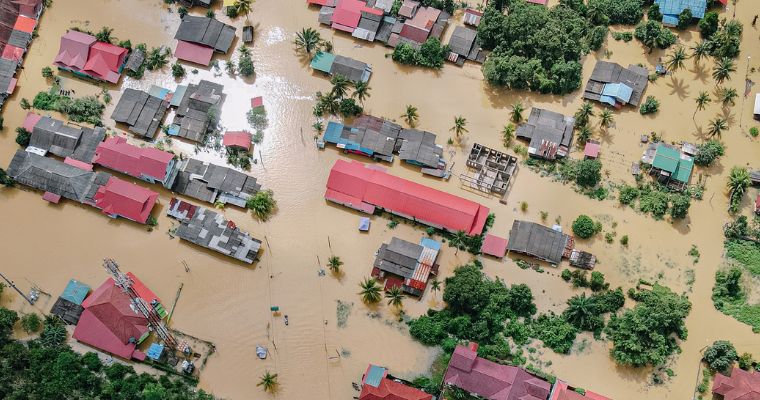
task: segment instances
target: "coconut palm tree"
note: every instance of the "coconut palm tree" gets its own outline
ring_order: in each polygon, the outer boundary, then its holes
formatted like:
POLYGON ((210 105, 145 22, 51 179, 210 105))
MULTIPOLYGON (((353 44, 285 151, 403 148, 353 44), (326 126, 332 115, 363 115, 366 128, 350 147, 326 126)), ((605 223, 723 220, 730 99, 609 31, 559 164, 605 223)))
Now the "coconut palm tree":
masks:
POLYGON ((403 294, 399 286, 395 286, 385 292, 385 296, 388 300, 387 304, 393 306, 400 309, 403 305, 403 294))
POLYGON ((711 99, 709 95, 706 91, 701 91, 697 97, 695 99, 697 106, 694 113, 693 118, 694 121, 697 112, 700 111, 704 110, 707 105, 711 102, 711 99))
POLYGON ((328 260, 327 266, 334 274, 338 274, 340 271, 341 266, 344 264, 338 256, 331 256, 328 260))
POLYGON ((238 15, 245 15, 246 19, 247 21, 248 19, 248 15, 251 11, 252 7, 252 3, 256 0, 236 0, 234 4, 234 8, 236 9, 238 15))
POLYGON ((302 28, 302 31, 297 33, 294 42, 296 48, 304 52, 309 55, 315 50, 316 50, 320 42, 320 36, 319 32, 312 28, 302 28))
POLYGON ((684 61, 689 58, 684 47, 679 45, 669 56, 666 62, 667 69, 670 71, 675 72, 684 67, 684 61))
POLYGON ((333 85, 331 93, 340 98, 345 97, 348 92, 349 86, 351 85, 351 81, 344 76, 339 74, 332 76, 331 83, 333 85))
POLYGON ((718 93, 721 101, 724 107, 727 107, 730 103, 731 107, 735 105, 735 99, 739 96, 735 88, 721 88, 718 93))
POLYGON ((96 33, 95 37, 97 41, 108 43, 112 43, 113 41, 112 34, 113 30, 114 29, 109 27, 105 26, 97 33, 96 33))
POLYGON ((363 81, 357 81, 354 85, 354 91, 352 97, 356 98, 359 102, 363 104, 365 99, 371 95, 369 93, 371 89, 368 83, 363 81))
POLYGON ((370 304, 374 304, 378 303, 381 299, 381 289, 376 280, 372 278, 366 278, 360 285, 361 290, 359 294, 364 302, 370 304))
POLYGON ((519 101, 512 105, 511 118, 512 122, 516 123, 520 123, 522 120, 522 112, 524 111, 524 107, 521 102, 520 103, 519 101))
POLYGON ((407 105, 405 109, 405 113, 400 116, 405 119, 406 123, 413 129, 419 117, 417 108, 412 105, 407 105))
POLYGON ((591 137, 593 133, 588 125, 584 125, 579 128, 578 133, 578 142, 582 145, 583 145, 588 142, 588 141, 591 137))
POLYGON ((260 382, 256 384, 261 387, 266 392, 274 393, 276 389, 278 382, 277 383, 278 374, 272 374, 267 370, 264 375, 260 378, 260 382))
POLYGON ((710 121, 708 133, 709 133, 710 137, 716 136, 721 137, 723 131, 728 128, 726 119, 718 117, 710 121))
POLYGON ((449 245, 456 248, 455 254, 458 254, 459 249, 464 246, 468 238, 467 234, 463 231, 458 231, 454 233, 454 235, 450 238, 449 243, 449 245))
POLYGON ((458 116, 454 118, 454 124, 452 128, 449 129, 454 132, 457 138, 461 137, 462 133, 467 133, 468 131, 466 128, 467 121, 466 120, 463 116, 458 116))
POLYGON ((434 294, 439 291, 440 291, 441 286, 441 282, 436 278, 432 278, 434 279, 431 282, 431 290, 434 294))
POLYGON ((576 122, 575 126, 582 126, 587 124, 590 118, 594 116, 593 106, 585 100, 581 106, 575 114, 576 122))
POLYGON ((614 117, 612 112, 608 109, 604 109, 600 114, 600 126, 604 128, 609 128, 614 122, 614 117))
POLYGON ((709 56, 710 47, 709 42, 704 40, 697 43, 691 48, 692 52, 692 57, 694 60, 695 65, 704 58, 709 56))
POLYGON ((729 189, 729 212, 736 213, 739 209, 742 197, 751 183, 750 174, 746 168, 738 167, 732 167, 727 185, 729 189))
POLYGON ((725 57, 715 62, 717 63, 714 65, 712 76, 718 84, 722 83, 726 80, 730 80, 730 74, 736 71, 736 68, 733 60, 725 57))
POLYGON ((509 147, 514 138, 515 129, 514 125, 510 123, 510 124, 505 125, 501 133, 502 133, 503 143, 505 147, 509 147))
POLYGON ((585 293, 571 298, 566 302, 568 306, 563 313, 564 318, 571 324, 579 329, 589 331, 593 331, 600 328, 600 319, 594 301, 591 297, 587 297, 585 293))

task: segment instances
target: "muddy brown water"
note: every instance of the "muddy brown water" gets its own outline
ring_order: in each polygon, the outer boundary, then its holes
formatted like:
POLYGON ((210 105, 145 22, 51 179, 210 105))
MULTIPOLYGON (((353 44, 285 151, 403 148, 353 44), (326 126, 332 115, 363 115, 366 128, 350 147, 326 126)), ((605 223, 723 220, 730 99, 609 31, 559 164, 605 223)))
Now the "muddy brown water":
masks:
MULTIPOLYGON (((561 97, 495 90, 484 85, 478 66, 446 66, 438 72, 400 66, 386 58, 390 51, 317 26, 317 11, 296 0, 258 0, 249 19, 257 26, 253 55, 257 73, 254 80, 231 79, 223 70, 187 67, 186 83, 208 78, 225 85, 226 96, 221 115, 222 126, 235 130, 247 127, 245 116, 251 96, 263 95, 270 122, 263 141, 253 152, 259 161, 250 172, 275 193, 280 210, 266 224, 231 206, 223 213, 267 244, 261 261, 252 268, 171 238, 166 233, 173 222, 162 214, 171 194, 161 189, 158 227, 152 232, 129 221, 108 219, 96 210, 67 201, 55 206, 43 201, 39 192, 0 189, 0 240, 5 250, 1 270, 25 289, 33 283, 57 297, 70 277, 98 286, 107 276, 100 266, 102 257, 116 258, 124 270, 133 271, 168 304, 181 281, 185 285, 171 324, 175 328, 216 343, 218 351, 202 372, 200 386, 223 398, 242 399, 268 397, 254 384, 266 369, 279 374, 279 399, 348 399, 357 394, 349 383, 358 382, 368 363, 384 365, 399 376, 411 377, 425 372, 436 353, 412 340, 389 306, 367 307, 357 297, 358 282, 369 273, 375 250, 394 235, 414 242, 425 233, 405 223, 390 231, 385 218, 373 217, 370 234, 357 233, 359 214, 323 201, 324 184, 333 161, 347 157, 332 148, 318 152, 313 143, 311 108, 316 90, 329 90, 329 80, 313 73, 292 46, 294 31, 313 26, 334 42, 336 52, 373 65, 372 92, 364 107, 371 114, 399 120, 406 103, 419 107, 419 128, 437 133, 441 144, 446 142, 455 115, 463 115, 468 122, 463 149, 452 148, 455 176, 464 171, 464 153, 475 142, 502 149, 499 130, 507 122, 511 104, 521 100, 528 110, 534 105, 571 113, 581 104, 580 92, 561 97), (332 253, 345 262, 343 275, 319 277, 318 271, 332 253), (345 329, 336 327, 336 300, 353 303, 345 329), (263 362, 254 357, 256 344, 268 345, 272 356, 263 362), (268 311, 275 304, 289 316, 289 327, 268 311)), ((752 122, 752 95, 729 109, 730 129, 722 136, 728 153, 714 168, 696 170, 692 180, 706 176, 705 199, 693 202, 687 220, 673 224, 652 219, 617 205, 617 201, 594 201, 521 167, 506 204, 463 188, 456 176, 447 182, 422 176, 417 169, 394 163, 389 172, 486 204, 497 214, 492 233, 506 236, 514 218, 540 221, 540 211, 548 212, 547 225, 559 218, 564 230, 582 212, 604 221, 605 231, 616 231, 615 244, 608 244, 600 237, 577 245, 598 255, 598 267, 614 286, 632 287, 639 278, 658 280, 689 295, 694 307, 687 321, 690 336, 670 366, 676 375, 664 385, 650 386, 650 371, 617 367, 608 355, 607 345, 582 335, 590 344, 566 357, 544 349, 541 359, 553 363, 546 369, 570 383, 619 399, 690 399, 696 384, 700 350, 719 338, 732 340, 740 352, 749 351, 760 357, 760 344, 750 328, 716 311, 710 299, 714 273, 722 262, 722 224, 727 221, 725 179, 732 165, 760 165, 760 145, 747 134, 752 122), (695 266, 687 253, 694 243, 702 256, 695 266), (628 249, 616 241, 623 235, 631 237, 628 249), (525 214, 518 209, 522 200, 530 204, 525 214), (688 288, 689 269, 693 270, 695 283, 688 288)), ((6 128, 0 133, 0 164, 6 167, 16 149, 14 130, 26 114, 17 104, 47 86, 39 71, 53 60, 60 36, 72 25, 97 30, 103 25, 111 26, 116 38, 172 47, 179 17, 156 0, 56 1, 42 18, 39 34, 26 57, 18 88, 4 110, 6 128)), ((603 134, 596 125, 595 134, 603 142, 602 157, 608 180, 632 182, 628 167, 642 155, 638 136, 654 130, 670 141, 703 139, 695 129, 724 110, 714 102, 692 122, 694 98, 702 89, 714 93, 710 60, 695 67, 690 59, 686 69, 652 83, 646 92, 662 101, 661 111, 653 117, 641 117, 635 109, 615 111, 615 126, 603 134)), ((561 310, 566 300, 577 292, 559 278, 560 269, 545 267, 546 273, 518 269, 512 260, 484 259, 485 271, 510 283, 526 283, 532 287, 540 311, 561 310)), ((756 2, 739 1, 736 16, 746 24, 738 70, 727 84, 742 93, 749 54, 752 66, 760 66, 758 33, 749 22, 760 9, 756 2)), ((648 53, 635 41, 626 44, 609 39, 606 46, 612 60, 624 65, 641 62, 651 67, 664 52, 648 53)), ((138 81, 124 78, 121 86, 146 89, 152 84, 175 87, 167 67, 138 81)), ((427 293, 421 301, 407 299, 403 305, 410 316, 418 316, 429 307, 441 307, 440 294, 427 293)), ((440 259, 442 278, 470 257, 445 246, 440 259)), ((77 95, 99 92, 98 86, 63 74, 77 95)), ((34 310, 8 289, 1 303, 27 313, 34 310)), ((584 58, 584 78, 590 74, 599 53, 584 58)), ((679 34, 688 45, 699 39, 697 30, 679 34)), ((173 140, 173 148, 192 155, 193 146, 173 140)), ((36 309, 47 313, 53 301, 43 297, 36 309)), ((198 154, 204 159, 222 161, 216 152, 198 154)), ((108 86, 116 103, 119 87, 108 86)), ((104 120, 109 125, 112 106, 106 112, 104 120)), ((749 195, 743 205, 749 210, 749 195)))

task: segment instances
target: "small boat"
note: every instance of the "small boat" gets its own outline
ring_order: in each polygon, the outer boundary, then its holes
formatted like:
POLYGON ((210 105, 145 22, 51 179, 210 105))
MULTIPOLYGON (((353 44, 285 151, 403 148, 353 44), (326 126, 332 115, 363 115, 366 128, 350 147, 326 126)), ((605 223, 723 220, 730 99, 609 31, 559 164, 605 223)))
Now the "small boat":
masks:
POLYGON ((253 26, 247 25, 248 26, 244 26, 242 31, 243 33, 242 38, 244 43, 251 43, 253 40, 254 30, 253 26))
POLYGON ((289 323, 288 316, 286 315, 284 315, 284 322, 286 326, 290 324, 289 323))

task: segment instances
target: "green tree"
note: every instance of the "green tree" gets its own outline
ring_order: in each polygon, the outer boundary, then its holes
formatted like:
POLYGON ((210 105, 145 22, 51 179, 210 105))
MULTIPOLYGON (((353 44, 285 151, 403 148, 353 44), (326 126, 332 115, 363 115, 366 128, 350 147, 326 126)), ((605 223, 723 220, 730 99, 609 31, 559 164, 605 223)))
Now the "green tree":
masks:
POLYGON ((511 144, 514 138, 516 128, 513 124, 509 123, 503 127, 501 134, 502 134, 503 145, 506 147, 510 147, 511 144))
POLYGON ((701 35, 703 39, 709 39, 718 31, 719 21, 719 17, 718 12, 710 11, 705 13, 704 17, 699 21, 698 26, 701 35))
POLYGON ((180 78, 184 77, 186 72, 184 68, 181 64, 175 62, 172 66, 172 74, 174 78, 180 78))
POLYGON ((530 287, 524 284, 517 284, 511 286, 506 298, 506 304, 510 310, 518 316, 522 317, 529 318, 537 312, 537 310, 530 287))
POLYGON ((349 79, 342 75, 336 73, 331 79, 332 88, 331 93, 340 98, 345 97, 348 92, 351 82, 349 79))
POLYGON ((410 128, 414 128, 419 118, 419 116, 417 108, 411 105, 407 105, 405 108, 405 112, 401 116, 405 121, 410 128))
POLYGON ((739 96, 735 88, 719 88, 719 96, 723 106, 726 107, 730 104, 731 106, 735 106, 735 99, 739 96))
POLYGON ((441 286, 441 282, 436 278, 432 278, 434 279, 431 282, 431 290, 434 294, 439 291, 440 291, 441 286))
POLYGON ((682 219, 686 217, 691 204, 690 200, 690 196, 685 194, 675 195, 672 201, 672 206, 670 209, 670 214, 673 219, 682 219))
POLYGON ((738 360, 738 355, 732 343, 724 340, 719 340, 714 342, 711 346, 707 348, 703 354, 703 359, 709 366, 713 370, 720 373, 725 373, 733 366, 734 362, 738 360))
POLYGON ((688 28, 688 27, 691 23, 693 19, 693 15, 691 9, 687 8, 686 8, 679 14, 678 19, 677 28, 681 30, 684 30, 688 28))
POLYGON ((716 136, 721 137, 723 131, 728 129, 727 120, 721 117, 717 117, 709 122, 709 126, 708 133, 710 137, 716 136))
POLYGON ((468 132, 466 128, 467 120, 462 116, 458 116, 454 118, 454 124, 451 129, 449 130, 454 132, 457 138, 461 137, 462 134, 468 132))
POLYGON ((594 271, 591 273, 591 277, 589 281, 589 287, 592 291, 597 292, 603 290, 608 290, 609 284, 605 282, 604 274, 598 271, 594 271))
POLYGON ((600 126, 604 128, 609 128, 614 122, 614 117, 612 112, 608 109, 604 109, 600 114, 600 126))
POLYGON ((695 65, 704 58, 709 57, 710 47, 710 42, 703 40, 691 47, 692 53, 692 57, 694 60, 695 65))
POLYGON ((597 185, 601 179, 601 169, 602 165, 600 161, 595 159, 586 159, 578 162, 578 166, 576 180, 577 184, 583 187, 593 187, 597 185))
POLYGON ((17 127, 19 128, 16 128, 17 135, 15 140, 18 145, 23 147, 27 147, 30 143, 31 136, 31 132, 27 131, 26 129, 22 127, 17 127))
POLYGON ((188 14, 188 10, 184 6, 180 6, 179 8, 178 6, 177 12, 181 19, 182 19, 188 14))
POLYGON ((277 204, 274 198, 272 189, 268 190, 261 190, 247 200, 246 207, 252 211, 255 217, 263 221, 266 221, 276 209, 277 204))
POLYGON ((248 15, 249 15, 252 9, 252 4, 254 0, 236 0, 233 7, 235 8, 238 15, 242 14, 246 16, 246 20, 248 19, 248 15))
POLYGON ((646 100, 642 103, 639 110, 641 115, 644 115, 658 112, 660 104, 658 100, 653 96, 647 96, 646 100))
POLYGON ((647 21, 647 22, 639 24, 634 31, 634 37, 647 47, 650 54, 655 48, 666 49, 675 43, 677 39, 675 35, 671 31, 664 27, 657 21, 647 21))
POLYGON ((693 116, 693 120, 694 120, 697 112, 702 111, 704 110, 707 105, 711 102, 711 99, 708 93, 704 91, 701 91, 697 97, 695 99, 696 104, 696 108, 694 113, 693 116))
POLYGON ((260 379, 256 386, 260 386, 266 392, 274 393, 276 390, 278 382, 278 374, 272 374, 267 370, 264 375, 260 379))
POLYGON ((340 273, 341 267, 344 264, 338 256, 331 256, 328 260, 327 267, 335 274, 336 274, 340 273))
POLYGON ((604 327, 604 321, 597 309, 593 298, 588 297, 584 293, 571 297, 567 302, 567 307, 562 314, 564 319, 579 330, 584 331, 596 332, 600 330, 604 327))
POLYGON ((522 120, 522 112, 524 111, 524 107, 521 102, 518 101, 512 105, 511 117, 511 121, 515 123, 520 123, 522 120))
POLYGON ((388 300, 387 304, 394 307, 399 308, 403 307, 403 294, 399 286, 395 286, 386 291, 385 296, 388 300))
POLYGON ((31 108, 31 104, 29 102, 26 98, 22 98, 19 104, 22 109, 27 110, 31 108))
POLYGON ((27 333, 36 333, 41 329, 42 325, 42 321, 40 317, 35 313, 30 313, 24 315, 21 319, 21 325, 23 330, 27 333))
POLYGON ((666 66, 669 71, 675 72, 683 68, 685 60, 689 58, 684 47, 679 45, 673 51, 668 57, 666 61, 666 66))
POLYGON ((650 6, 647 13, 648 20, 659 21, 661 21, 663 16, 660 11, 659 4, 654 3, 650 6))
POLYGON ((359 294, 364 302, 370 304, 374 304, 378 303, 381 299, 381 289, 377 282, 374 278, 365 278, 363 282, 360 283, 361 290, 359 294))
POLYGON ((697 146, 697 152, 694 158, 694 163, 701 166, 710 166, 715 160, 724 155, 725 149, 722 143, 716 140, 711 139, 706 142, 701 144, 697 146))
POLYGON ((354 91, 352 97, 356 98, 359 102, 363 104, 365 99, 369 97, 371 89, 367 82, 359 81, 354 83, 354 91))
MULTIPOLYGON (((14 180, 8 175, 7 175, 6 171, 1 168, 0 169, 0 184, 1 184, 6 187, 12 187, 14 184, 14 180)), ((0 293, 1 295, 2 291, 3 284, 0 284, 0 293)))
POLYGON ((727 184, 729 191, 729 212, 733 214, 738 212, 740 208, 743 196, 747 189, 751 184, 751 180, 749 172, 746 168, 738 167, 734 166, 731 170, 727 184))
POLYGON ((238 61, 238 70, 240 74, 245 77, 251 76, 255 73, 255 69, 251 55, 250 49, 243 44, 238 49, 239 54, 238 61))
POLYGON ((731 73, 735 72, 736 68, 733 60, 729 58, 722 58, 717 60, 715 65, 713 69, 712 76, 717 83, 720 84, 726 80, 730 80, 731 73))
POLYGON ((320 42, 321 38, 319 32, 312 28, 304 28, 299 32, 297 33, 295 38, 294 43, 297 49, 304 52, 309 55, 316 49, 320 42))
POLYGON ((156 48, 152 48, 147 54, 145 64, 147 69, 151 71, 160 69, 164 67, 168 62, 167 58, 168 54, 168 49, 161 47, 156 48))
POLYGON ((458 254, 459 249, 463 249, 468 238, 467 234, 463 231, 456 231, 453 235, 449 240, 449 247, 456 247, 455 254, 458 254))
POLYGON ((575 236, 584 239, 592 238, 591 237, 596 234, 596 230, 594 221, 589 216, 585 215, 581 215, 572 223, 572 230, 575 236))
POLYGON ((102 27, 100 31, 95 34, 96 41, 108 43, 112 43, 113 40, 111 34, 112 36, 113 29, 105 26, 103 27, 102 27))
POLYGON ((0 308, 0 344, 4 344, 8 341, 13 330, 13 327, 19 319, 18 315, 15 311, 4 308, 0 308))
POLYGON ((576 121, 575 124, 577 126, 582 126, 587 125, 591 117, 595 116, 594 112, 593 107, 588 101, 584 101, 580 107, 576 112, 574 116, 576 121))
POLYGON ((43 77, 47 79, 52 78, 54 75, 52 68, 51 68, 48 66, 44 67, 43 67, 41 71, 43 77))
POLYGON ((582 125, 578 130, 578 142, 583 145, 587 143, 590 138, 591 138, 593 133, 591 129, 588 125, 582 125))

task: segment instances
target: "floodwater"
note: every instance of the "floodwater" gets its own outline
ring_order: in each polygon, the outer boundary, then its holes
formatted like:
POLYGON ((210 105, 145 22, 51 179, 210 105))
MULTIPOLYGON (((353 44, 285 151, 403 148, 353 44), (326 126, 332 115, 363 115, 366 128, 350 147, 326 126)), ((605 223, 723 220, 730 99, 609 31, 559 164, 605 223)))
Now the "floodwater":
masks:
MULTIPOLYGON (((437 353, 411 340, 394 311, 383 304, 373 309, 362 304, 357 295, 359 281, 369 274, 375 250, 394 235, 414 242, 425 233, 404 223, 390 231, 385 218, 373 217, 370 234, 357 234, 359 214, 323 201, 324 184, 333 161, 347 157, 331 147, 321 152, 314 147, 311 110, 316 90, 329 90, 328 80, 311 72, 306 59, 293 51, 293 34, 304 27, 314 27, 334 43, 336 52, 373 65, 372 92, 364 107, 369 114, 398 120, 406 104, 416 105, 420 113, 419 128, 438 133, 441 145, 446 142, 455 115, 463 115, 468 122, 463 148, 449 147, 455 176, 464 171, 464 158, 469 145, 475 142, 502 149, 499 130, 507 121, 511 105, 519 100, 529 109, 535 105, 571 114, 581 103, 579 91, 563 97, 495 90, 485 86, 478 66, 446 66, 438 72, 399 66, 386 58, 390 51, 317 26, 317 10, 307 8, 302 0, 258 0, 249 19, 257 27, 253 51, 256 79, 244 80, 205 68, 184 78, 188 83, 208 78, 224 84, 226 96, 220 121, 227 129, 245 129, 249 98, 263 95, 270 122, 262 144, 256 147, 252 174, 275 193, 280 210, 265 224, 231 206, 223 212, 241 227, 266 242, 262 258, 253 268, 168 237, 172 221, 161 214, 171 195, 162 189, 158 226, 153 232, 125 220, 109 220, 94 209, 66 201, 56 206, 42 201, 40 192, 0 189, 3 253, 2 272, 27 290, 33 283, 56 297, 71 277, 97 286, 107 277, 100 264, 103 257, 114 257, 125 271, 133 271, 169 305, 180 282, 185 285, 171 327, 216 343, 217 350, 201 373, 201 387, 227 399, 267 398, 255 384, 266 369, 279 374, 279 399, 348 399, 357 394, 350 383, 359 381, 368 362, 387 366, 396 375, 410 377, 424 373, 437 353), (317 274, 332 253, 346 262, 341 277, 317 274), (338 328, 336 314, 337 299, 352 304, 346 328, 338 328), (272 356, 263 362, 255 357, 256 344, 268 345, 272 356), (268 311, 275 304, 290 318, 289 326, 268 311)), ((689 338, 670 367, 676 374, 666 385, 650 386, 649 371, 615 367, 604 342, 595 342, 567 357, 542 350, 541 360, 553 362, 546 369, 570 383, 619 399, 690 399, 696 384, 700 350, 718 339, 730 339, 740 352, 749 351, 760 357, 760 344, 750 328, 714 310, 710 297, 714 273, 722 264, 722 226, 728 219, 725 179, 732 165, 759 165, 760 143, 746 134, 752 122, 752 96, 729 109, 731 129, 723 135, 728 154, 713 168, 695 171, 694 182, 702 175, 706 178, 705 199, 693 202, 687 220, 672 225, 620 207, 615 200, 594 201, 521 167, 506 204, 463 188, 456 176, 447 182, 423 176, 416 169, 394 163, 389 172, 486 204, 497 216, 492 232, 505 237, 515 218, 540 221, 540 211, 548 212, 547 225, 558 219, 565 230, 580 212, 604 221, 605 230, 631 237, 628 249, 601 239, 578 242, 599 258, 598 268, 613 286, 631 287, 641 278, 660 281, 689 295, 694 307, 688 319, 689 338), (702 256, 696 265, 686 254, 696 244, 702 256), (518 211, 522 201, 529 203, 527 212, 518 211), (692 272, 696 278, 692 288, 687 283, 692 272)), ((72 25, 98 31, 102 25, 111 26, 116 38, 172 47, 179 17, 156 0, 57 0, 42 18, 39 34, 26 58, 17 91, 5 107, 5 129, 0 134, 0 165, 6 166, 17 149, 14 130, 26 115, 17 102, 47 87, 39 71, 50 64, 58 48, 58 38, 72 25)), ((686 69, 650 84, 646 94, 658 97, 662 110, 653 117, 641 117, 634 108, 615 112, 616 124, 605 133, 595 129, 603 144, 602 159, 608 181, 633 183, 628 167, 640 157, 639 135, 655 130, 670 141, 703 139, 696 128, 724 110, 715 102, 693 120, 694 98, 701 90, 714 91, 709 60, 696 67, 689 59, 686 69)), ((485 260, 485 271, 510 283, 527 283, 533 289, 540 311, 561 310, 565 301, 577 292, 559 278, 559 269, 548 267, 546 274, 517 268, 512 260, 485 260)), ((758 33, 749 23, 760 8, 754 1, 739 1, 736 15, 746 26, 737 71, 727 85, 744 92, 743 74, 760 59, 758 33)), ((649 53, 635 41, 626 44, 608 39, 609 59, 624 65, 642 62, 651 67, 664 52, 649 53)), ((168 67, 137 82, 124 77, 122 86, 146 89, 153 83, 174 88, 168 67)), ((406 299, 404 306, 408 315, 418 316, 431 306, 440 307, 440 295, 427 292, 421 301, 406 299)), ((445 246, 440 259, 443 278, 470 258, 445 246)), ((7 289, 1 303, 27 313, 33 309, 7 289)), ((79 94, 99 92, 96 85, 73 78, 65 82, 79 94)), ((585 57, 584 77, 588 77, 601 52, 585 57)), ((679 34, 686 45, 698 40, 698 32, 692 30, 679 34)), ((193 146, 173 140, 174 149, 192 155, 193 146)), ((35 308, 47 313, 53 300, 44 297, 35 308)), ((222 160, 217 153, 198 155, 207 160, 222 160)), ((109 86, 115 104, 119 87, 109 86)), ((110 106, 103 121, 111 125, 110 106)), ((749 195, 743 205, 749 210, 749 195)))

